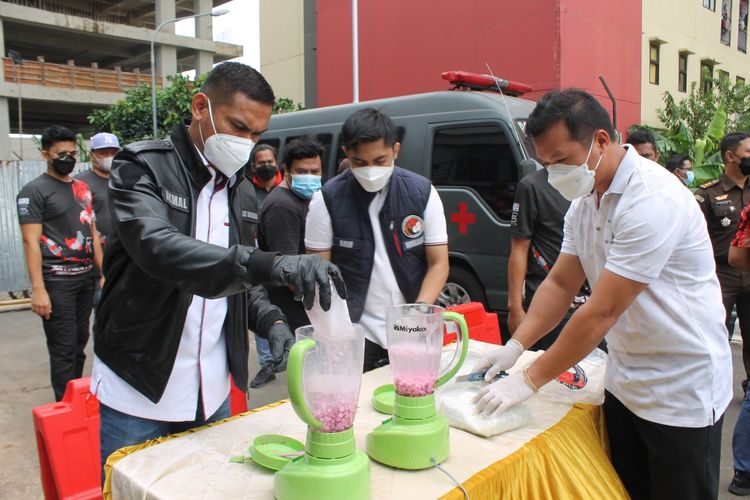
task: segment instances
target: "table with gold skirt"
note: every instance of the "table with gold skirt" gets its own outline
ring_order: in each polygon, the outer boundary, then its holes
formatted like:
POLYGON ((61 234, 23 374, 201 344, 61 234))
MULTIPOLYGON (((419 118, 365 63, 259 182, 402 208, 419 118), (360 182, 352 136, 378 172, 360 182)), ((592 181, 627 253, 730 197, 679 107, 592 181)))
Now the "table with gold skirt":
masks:
MULTIPOLYGON (((527 402, 532 414, 532 421, 522 428, 484 439, 453 427, 450 432, 451 456, 440 466, 461 483, 471 499, 624 499, 628 497, 607 456, 605 427, 601 407, 597 405, 564 403, 550 400, 540 393, 527 402)), ((289 403, 282 401, 201 428, 122 449, 110 456, 106 467, 105 498, 124 499, 273 499, 273 472, 253 463, 229 463, 230 456, 245 455, 254 438, 262 434, 284 434, 304 442, 306 427, 297 417, 289 403)), ((434 468, 418 471, 399 470, 371 461, 371 490, 373 499, 464 499, 464 493, 441 471, 434 468)), ((391 381, 390 369, 386 367, 364 374, 354 429, 358 447, 363 450, 367 434, 386 418, 374 410, 369 403, 374 388, 391 381)), ((518 370, 532 361, 538 354, 526 352, 517 365, 518 370)), ((589 383, 602 385, 603 369, 589 375, 589 383)), ((472 349, 484 350, 489 347, 472 342, 472 349)))

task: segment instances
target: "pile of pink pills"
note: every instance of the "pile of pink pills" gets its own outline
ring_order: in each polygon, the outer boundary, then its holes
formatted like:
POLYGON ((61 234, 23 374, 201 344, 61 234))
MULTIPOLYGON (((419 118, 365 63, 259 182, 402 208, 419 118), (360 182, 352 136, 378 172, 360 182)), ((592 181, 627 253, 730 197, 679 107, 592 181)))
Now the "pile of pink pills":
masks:
POLYGON ((355 406, 351 404, 347 404, 339 402, 332 401, 330 402, 321 402, 318 407, 313 416, 322 423, 322 427, 318 430, 324 432, 341 432, 348 429, 352 426, 355 415, 355 406))
POLYGON ((394 382, 396 391, 399 395, 417 397, 426 396, 433 393, 436 381, 434 377, 428 376, 411 376, 409 377, 396 377, 394 382))

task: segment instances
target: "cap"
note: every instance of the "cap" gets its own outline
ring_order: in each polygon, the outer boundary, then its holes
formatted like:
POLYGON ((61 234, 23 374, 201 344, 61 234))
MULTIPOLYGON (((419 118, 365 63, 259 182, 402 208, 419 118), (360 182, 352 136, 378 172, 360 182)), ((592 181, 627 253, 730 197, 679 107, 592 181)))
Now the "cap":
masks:
POLYGON ((102 149, 109 148, 114 148, 121 149, 118 138, 114 134, 102 132, 95 135, 91 137, 90 148, 92 150, 102 149))

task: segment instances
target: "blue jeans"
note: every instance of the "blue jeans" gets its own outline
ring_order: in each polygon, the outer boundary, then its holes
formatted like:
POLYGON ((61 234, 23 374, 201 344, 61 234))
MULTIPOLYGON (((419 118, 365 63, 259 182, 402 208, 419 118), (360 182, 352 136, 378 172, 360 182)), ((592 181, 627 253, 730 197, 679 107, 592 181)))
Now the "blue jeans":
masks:
MULTIPOLYGON (((169 422, 153 420, 129 415, 118 411, 103 404, 99 404, 100 428, 100 459, 102 470, 102 486, 104 482, 104 465, 110 454, 121 448, 141 443, 158 437, 181 432, 229 417, 230 413, 230 402, 228 396, 214 414, 208 419, 201 416, 194 421, 176 422, 169 422)), ((202 401, 199 396, 198 407, 202 407, 202 401)))
POLYGON ((257 335, 256 334, 255 339, 256 349, 258 356, 259 365, 262 367, 273 362, 273 359, 269 344, 267 340, 257 335))
POLYGON ((734 465, 734 469, 750 475, 750 391, 747 391, 740 410, 733 434, 732 442, 734 465))

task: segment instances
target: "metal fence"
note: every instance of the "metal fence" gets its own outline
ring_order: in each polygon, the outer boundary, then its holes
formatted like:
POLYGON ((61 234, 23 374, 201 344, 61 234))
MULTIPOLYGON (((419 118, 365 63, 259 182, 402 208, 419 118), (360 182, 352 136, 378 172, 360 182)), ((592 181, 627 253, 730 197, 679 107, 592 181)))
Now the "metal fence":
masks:
MULTIPOLYGON (((30 288, 23 248, 20 227, 18 223, 16 197, 21 188, 26 184, 46 171, 46 162, 40 161, 6 161, 0 163, 0 292, 8 292, 25 290, 30 288)), ((77 164, 74 174, 89 169, 91 164, 85 163, 77 164)))

